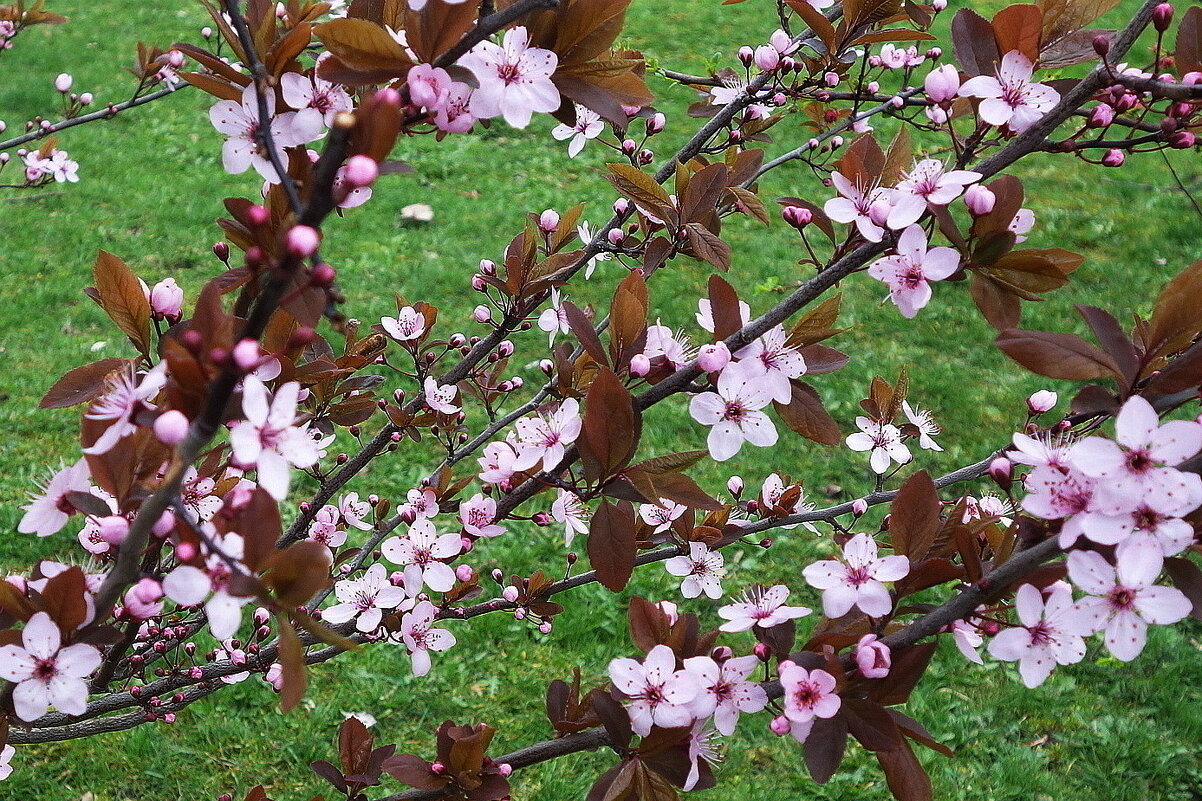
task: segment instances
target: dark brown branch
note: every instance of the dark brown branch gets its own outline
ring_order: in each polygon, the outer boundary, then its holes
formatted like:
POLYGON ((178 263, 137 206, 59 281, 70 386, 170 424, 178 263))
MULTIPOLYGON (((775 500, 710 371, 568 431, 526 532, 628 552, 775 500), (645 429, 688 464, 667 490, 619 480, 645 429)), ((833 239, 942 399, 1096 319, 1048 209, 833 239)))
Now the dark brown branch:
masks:
POLYGON ((434 66, 444 68, 454 64, 474 46, 527 14, 540 9, 558 7, 560 0, 519 0, 501 11, 489 15, 480 19, 475 27, 450 49, 433 61, 434 66))
POLYGON ((119 103, 106 105, 106 107, 90 113, 70 118, 53 124, 47 129, 37 128, 25 134, 0 142, 0 151, 7 150, 46 137, 75 126, 96 121, 111 119, 124 110, 143 105, 173 94, 188 85, 184 84, 173 88, 166 88, 119 103))

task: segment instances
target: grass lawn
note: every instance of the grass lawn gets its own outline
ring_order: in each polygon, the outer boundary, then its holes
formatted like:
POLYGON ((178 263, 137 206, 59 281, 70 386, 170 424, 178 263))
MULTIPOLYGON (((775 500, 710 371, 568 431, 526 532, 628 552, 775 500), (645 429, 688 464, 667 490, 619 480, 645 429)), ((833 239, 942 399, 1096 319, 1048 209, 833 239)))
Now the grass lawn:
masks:
MULTIPOLYGON (((600 679, 610 658, 631 653, 621 600, 594 586, 579 591, 549 637, 499 615, 454 628, 461 645, 436 660, 432 676, 414 681, 402 649, 379 647, 317 667, 303 708, 282 716, 263 681, 248 680, 193 706, 173 724, 18 751, 15 773, 0 789, 0 798, 74 801, 89 792, 95 801, 205 799, 263 782, 277 801, 306 799, 324 787, 304 766, 333 756, 331 740, 344 711, 375 714, 379 738, 431 757, 431 730, 445 718, 498 727, 497 754, 548 735, 541 704, 544 685, 579 665, 587 678, 600 679)), ((19 504, 50 464, 73 457, 78 411, 36 411, 37 400, 58 375, 81 362, 131 352, 83 292, 98 248, 120 255, 148 282, 174 276, 191 297, 220 266, 209 253, 223 196, 254 196, 258 179, 221 172, 220 138, 207 122, 208 97, 190 89, 112 121, 66 132, 59 141, 81 165, 79 185, 58 185, 36 197, 0 197, 0 431, 0 531, 6 532, 0 565, 15 571, 40 557, 79 557, 69 533, 39 541, 15 533, 19 504)), ((970 665, 946 642, 908 711, 959 753, 955 759, 924 755, 940 800, 1202 799, 1201 625, 1188 622, 1155 632, 1139 663, 1122 667, 1094 643, 1084 663, 1057 672, 1037 691, 1023 689, 1011 665, 970 665)), ((599 170, 608 153, 594 144, 570 162, 542 119, 523 132, 500 125, 481 135, 402 141, 394 154, 415 166, 415 174, 381 179, 371 203, 328 225, 324 251, 340 270, 349 315, 370 322, 393 308, 392 292, 438 304, 443 331, 462 330, 477 297, 467 282, 480 257, 497 258, 525 212, 588 201, 587 219, 602 222, 613 197, 599 170), (424 228, 400 225, 398 209, 415 201, 433 206, 436 220, 424 228)), ((845 370, 814 381, 847 433, 868 379, 910 367, 911 395, 944 426, 944 454, 921 453, 916 465, 938 473, 977 459, 999 446, 1023 419, 1025 395, 1044 386, 1070 393, 1072 386, 1021 374, 996 350, 963 285, 938 285, 934 301, 911 325, 902 325, 878 283, 859 276, 844 284, 847 331, 832 343, 855 357, 845 370)), ((1084 332, 1071 303, 1102 305, 1122 320, 1147 312, 1162 282, 1199 256, 1199 220, 1156 154, 1115 170, 1087 169, 1067 158, 1033 157, 1020 170, 1039 220, 1029 245, 1068 247, 1088 257, 1069 287, 1025 312, 1028 327, 1084 332)), ((25 113, 54 113, 53 77, 66 70, 101 102, 124 98, 134 44, 197 40, 204 12, 192 2, 51 0, 49 7, 72 18, 67 27, 29 30, 0 59, 0 118, 16 131, 25 113)), ((715 0, 635 0, 624 41, 667 67, 704 72, 743 44, 760 42, 776 25, 764 1, 723 7, 715 0)), ((837 778, 820 788, 807 779, 796 744, 755 733, 736 737, 711 799, 888 797, 873 758, 855 747, 837 778)), ((872 482, 861 456, 787 437, 771 454, 748 448, 731 464, 754 487, 774 469, 804 479, 812 495, 863 492, 872 482)), ((780 227, 734 219, 726 230, 735 253, 730 279, 757 311, 801 278, 797 240, 780 227)), ((828 546, 799 528, 770 549, 729 552, 730 588, 757 581, 799 583, 798 570, 828 546)), ((562 759, 518 774, 515 799, 578 799, 613 756, 599 753, 562 759)), ((475 553, 477 566, 561 570, 564 548, 552 529, 492 542, 475 553)), ((710 271, 682 258, 652 287, 653 316, 687 327, 710 271)), ((704 433, 679 406, 650 413, 643 442, 647 455, 701 445, 704 433)), ((350 489, 396 497, 423 475, 425 453, 417 452, 379 464, 350 489)), ((652 78, 670 124, 656 150, 662 155, 688 135, 691 92, 652 78)), ((828 196, 803 170, 784 168, 764 180, 761 196, 828 196)), ((661 567, 638 573, 626 594, 681 600, 661 567)), ((597 302, 609 295, 621 271, 606 265, 576 297, 597 302)), ((1169 154, 1185 184, 1198 188, 1202 172, 1195 153, 1169 154)), ((703 486, 719 492, 724 474, 713 464, 694 473, 703 486)), ((685 605, 715 624, 714 603, 694 601, 685 605)), ((533 355, 543 334, 536 330, 517 339, 533 355)), ((781 140, 802 135, 790 119, 777 128, 781 140)), ((817 594, 801 589, 802 602, 816 607, 817 594)), ((986 15, 1001 5, 973 4, 986 15)))

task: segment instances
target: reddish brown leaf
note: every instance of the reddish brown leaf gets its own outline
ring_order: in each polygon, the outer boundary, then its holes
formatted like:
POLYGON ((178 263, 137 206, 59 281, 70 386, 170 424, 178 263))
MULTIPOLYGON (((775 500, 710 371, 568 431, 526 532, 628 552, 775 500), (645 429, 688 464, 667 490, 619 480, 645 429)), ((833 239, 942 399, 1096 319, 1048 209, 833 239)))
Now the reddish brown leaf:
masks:
POLYGON ((102 250, 98 255, 93 269, 95 285, 100 304, 113 321, 143 355, 150 355, 150 323, 151 311, 149 303, 138 280, 122 260, 112 254, 102 250))
POLYGON ((71 632, 78 628, 87 619, 87 605, 85 597, 87 591, 85 574, 78 566, 73 566, 49 579, 42 593, 43 600, 46 606, 45 610, 63 632, 71 632))
POLYGON ((1173 557, 1165 560, 1164 565, 1165 569, 1173 583, 1190 601, 1192 605, 1190 616, 1197 620, 1202 620, 1202 570, 1190 560, 1180 557, 1173 557))
POLYGON ((738 295, 729 282, 717 275, 711 275, 708 282, 708 296, 714 329, 714 340, 724 340, 743 327, 743 320, 740 308, 738 295))
POLYGON ((627 500, 614 504, 603 498, 590 523, 587 546, 590 563, 597 574, 598 581, 612 592, 619 592, 626 586, 633 571, 636 551, 635 532, 636 523, 633 507, 627 500))
POLYGON ((104 390, 106 377, 115 371, 131 364, 130 360, 115 358, 109 358, 73 369, 64 375, 48 390, 39 403, 39 408, 46 409, 65 408, 89 401, 99 396, 104 390))
POLYGON ((1202 70, 1202 7, 1194 5, 1185 11, 1181 19, 1176 36, 1174 57, 1175 61, 1175 68, 1180 75, 1190 71, 1202 70))
POLYGON ((582 430, 578 443, 586 476, 590 480, 599 480, 609 476, 627 464, 636 451, 641 429, 640 417, 634 406, 632 396, 612 370, 603 367, 594 378, 587 395, 582 430))
POLYGON ((280 692, 280 707, 282 711, 287 712, 295 708, 303 697, 307 682, 307 673, 304 657, 304 651, 295 629, 285 616, 277 616, 277 623, 279 646, 278 657, 282 667, 282 684, 280 692))
POLYGON ((1075 308, 1089 326, 1095 337, 1102 347, 1113 359, 1118 366, 1128 386, 1133 382, 1139 370, 1139 358, 1132 343, 1127 337, 1116 319, 1103 309, 1076 303, 1075 308))
POLYGON ((1103 378, 1121 378, 1122 374, 1112 357, 1079 337, 1069 334, 1013 329, 1002 332, 994 343, 1012 359, 1036 374, 1051 378, 1085 381, 1103 378))
POLYGON ((605 349, 592 324, 582 310, 569 301, 563 301, 562 307, 570 329, 576 336, 585 350, 599 365, 608 366, 609 362, 605 349))
POLYGON ((963 71, 971 77, 982 75, 992 75, 996 64, 1000 61, 1000 54, 991 24, 977 13, 967 8, 961 8, 956 13, 952 22, 951 31, 955 55, 963 71))
POLYGON ((926 471, 922 470, 912 475, 901 487, 890 508, 889 529, 895 553, 908 556, 913 567, 925 560, 939 526, 941 506, 936 486, 926 471))
POLYGON ((804 756, 807 768, 814 781, 824 785, 837 771, 842 761, 845 752, 848 733, 848 726, 842 714, 829 718, 816 718, 804 745, 804 756))
POLYGON ((273 589, 275 594, 283 603, 295 606, 302 604, 316 592, 329 583, 329 571, 332 565, 332 557, 328 547, 314 541, 303 541, 292 544, 286 550, 273 552, 266 561, 265 568, 268 572, 264 577, 265 582, 273 589))
POLYGON ((1017 4, 1008 6, 1000 11, 993 17, 992 24, 999 52, 1006 53, 1016 49, 1034 63, 1038 60, 1042 27, 1042 12, 1037 5, 1017 4))
POLYGON ((806 438, 827 446, 835 446, 841 444, 842 436, 837 423, 826 410, 818 393, 809 385, 800 381, 792 381, 792 400, 786 405, 774 402, 774 407, 781 419, 790 429, 806 438))
POLYGON ((701 223, 691 222, 686 224, 685 228, 690 247, 696 258, 710 264, 724 272, 729 270, 731 263, 731 247, 716 234, 704 227, 701 223))

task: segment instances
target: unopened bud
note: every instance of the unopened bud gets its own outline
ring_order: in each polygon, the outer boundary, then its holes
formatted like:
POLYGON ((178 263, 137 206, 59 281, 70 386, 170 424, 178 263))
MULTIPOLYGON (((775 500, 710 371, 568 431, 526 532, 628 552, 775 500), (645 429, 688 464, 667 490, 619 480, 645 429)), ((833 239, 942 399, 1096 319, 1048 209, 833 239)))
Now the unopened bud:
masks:
POLYGON ((343 170, 343 177, 347 184, 356 188, 370 187, 379 177, 379 167, 377 162, 368 156, 360 154, 351 157, 347 162, 343 170))
POLYGON ((700 348, 697 359, 697 366, 705 372, 718 372, 725 368, 731 360, 731 353, 723 341, 717 343, 705 345, 700 348))
POLYGON ((1041 390, 1032 394, 1027 400, 1027 406, 1032 415, 1036 415, 1044 413, 1055 407, 1058 401, 1058 393, 1048 390, 1041 390))
POLYGON ((650 359, 644 354, 636 354, 631 358, 630 365, 630 375, 640 377, 647 375, 650 371, 650 359))
POLYGON ((666 126, 666 115, 658 111, 646 121, 646 132, 648 136, 654 135, 663 131, 666 126))
POLYGON ((91 105, 94 99, 93 94, 89 92, 84 92, 79 97, 79 101, 82 106, 86 106, 91 105))
POLYGON ((246 212, 248 220, 252 226, 258 227, 266 224, 270 219, 270 213, 268 209, 261 205, 253 205, 246 212))
POLYGON ((1152 21, 1153 25, 1157 31, 1162 33, 1166 31, 1170 25, 1173 18, 1174 8, 1170 3, 1162 2, 1155 7, 1152 12, 1152 21))
POLYGON ((55 79, 54 84, 56 89, 61 93, 65 93, 69 92, 73 84, 73 77, 67 73, 60 73, 55 79))
POLYGON ((1197 137, 1193 132, 1185 130, 1179 130, 1172 133, 1168 138, 1168 143, 1172 148, 1179 149, 1188 149, 1194 147, 1197 141, 1197 137))
POLYGON ((810 209, 800 206, 785 206, 782 210, 782 216, 786 223, 795 228, 800 230, 811 223, 813 219, 813 214, 810 209))
POLYGON ((770 45, 762 45, 754 50, 753 59, 756 66, 762 70, 768 72, 776 69, 779 64, 781 59, 781 55, 776 48, 770 45))
POLYGON ((538 223, 541 230, 547 233, 554 232, 558 226, 560 221, 560 216, 558 212, 552 209, 547 209, 540 214, 538 223))
POLYGON ((490 308, 487 306, 482 304, 475 307, 472 317, 476 322, 483 323, 488 322, 491 318, 492 313, 490 308))
POLYGON ((1115 116, 1114 108, 1107 104, 1101 104, 1090 111, 1090 114, 1087 120, 1087 126, 1091 128, 1103 128, 1111 124, 1115 116))
POLYGON ((1119 167, 1126 161, 1126 155, 1122 150, 1115 148, 1111 148, 1106 152, 1101 161, 1104 166, 1111 167, 1119 167))
POLYGON ((168 410, 162 414, 154 421, 153 428, 156 437, 164 444, 170 446, 175 446, 186 438, 190 425, 186 416, 178 410, 168 410))
POLYGON ((213 243, 212 250, 215 256, 222 262, 228 262, 230 251, 228 243, 221 241, 213 243))
POLYGON ((753 649, 753 653, 761 662, 767 662, 771 655, 771 650, 768 645, 762 642, 757 642, 753 649))
POLYGON ((1004 490, 1008 490, 1012 483, 1012 464, 1010 460, 1003 456, 999 456, 991 461, 988 469, 990 477, 1004 490))
POLYGON ((994 208, 996 201, 996 194, 988 188, 979 184, 973 184, 966 189, 964 197, 965 204, 973 216, 982 216, 990 213, 994 208))
POLYGON ((122 543, 128 534, 130 526, 128 520, 122 515, 111 515, 99 519, 97 523, 99 536, 105 542, 116 547, 122 543))
POLYGON ((773 718, 769 727, 771 732, 778 736, 783 736, 789 733, 791 729, 790 721, 784 715, 780 715, 773 718))
POLYGON ((306 258, 312 255, 317 249, 320 243, 320 236, 317 230, 310 226, 304 225, 296 225, 289 230, 286 236, 286 247, 289 253, 300 258, 306 258))
POLYGON ((743 479, 739 476, 732 476, 726 481, 727 490, 733 497, 738 498, 743 492, 745 485, 743 479))
POLYGON ((311 284, 316 287, 327 287, 334 283, 336 276, 336 272, 332 266, 327 263, 321 263, 312 269, 310 280, 311 284))
POLYGON ((738 58, 745 67, 749 66, 754 62, 755 52, 750 46, 742 46, 738 52, 738 58))
POLYGON ((852 513, 858 517, 864 515, 868 510, 868 502, 863 498, 857 498, 852 503, 852 513))

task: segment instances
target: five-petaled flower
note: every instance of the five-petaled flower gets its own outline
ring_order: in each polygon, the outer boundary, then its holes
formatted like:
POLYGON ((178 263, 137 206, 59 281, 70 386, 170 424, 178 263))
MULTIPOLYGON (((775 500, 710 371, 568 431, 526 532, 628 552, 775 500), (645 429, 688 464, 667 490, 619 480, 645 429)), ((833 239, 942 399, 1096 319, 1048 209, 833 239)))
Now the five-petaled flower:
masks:
POLYGON ((953 248, 940 246, 928 249, 926 234, 919 225, 911 225, 904 230, 897 240, 894 254, 878 260, 869 267, 868 274, 886 284, 890 291, 889 299, 897 306, 903 317, 910 319, 915 317, 920 309, 926 306, 932 297, 930 282, 945 279, 955 273, 959 266, 959 254, 953 248))
POLYGON ((361 578, 343 580, 335 583, 334 592, 340 602, 322 611, 323 619, 329 623, 341 624, 355 618, 357 630, 367 633, 375 631, 380 625, 384 610, 399 607, 407 598, 405 590, 390 583, 384 566, 378 562, 371 565, 361 578))
POLYGON ((781 623, 810 614, 812 610, 806 607, 785 605, 790 589, 782 584, 765 589, 756 585, 745 592, 741 601, 718 608, 718 615, 728 621, 720 625, 719 630, 726 632, 744 631, 753 627, 770 628, 781 623))
POLYGON ((1050 87, 1031 80, 1035 65, 1019 50, 1011 50, 1004 55, 995 76, 980 75, 970 79, 959 87, 960 97, 972 97, 982 99, 977 111, 983 121, 991 125, 998 126, 1006 125, 1013 133, 1021 133, 1033 125, 1060 100, 1059 92, 1050 87))
POLYGON ((649 734, 653 725, 663 728, 676 728, 688 725, 694 718, 690 705, 702 688, 700 679, 689 670, 676 670, 676 656, 670 647, 660 644, 650 650, 642 663, 630 658, 616 658, 609 664, 609 674, 614 686, 629 698, 627 705, 633 731, 642 737, 649 734))
POLYGON ((470 113, 478 118, 504 117, 506 122, 517 129, 527 127, 534 112, 553 112, 559 107, 562 98, 550 78, 559 63, 555 52, 529 45, 529 35, 525 27, 517 26, 506 31, 501 46, 489 41, 480 42, 458 62, 472 72, 481 84, 471 93, 470 113))
POLYGON ((1023 584, 1016 593, 1015 606, 1020 625, 1002 630, 989 642, 987 650, 993 657, 1005 661, 1018 661, 1020 675, 1026 687, 1031 688, 1041 685, 1057 664, 1064 665, 1077 663, 1084 657, 1086 650, 1081 633, 1091 633, 1088 626, 1083 627, 1076 617, 1070 590, 1067 584, 1061 583, 1053 588, 1045 602, 1039 589, 1030 584, 1023 584))
POLYGON ((456 579, 454 570, 442 560, 459 555, 463 547, 460 535, 452 533, 438 535, 433 523, 428 518, 420 518, 413 523, 407 536, 392 537, 382 543, 381 550, 384 557, 395 564, 404 566, 406 585, 417 587, 423 583, 435 592, 447 592, 454 586, 456 579))
POLYGON ((837 682, 833 676, 825 670, 817 669, 809 671, 787 660, 780 663, 778 671, 783 691, 784 715, 792 724, 790 734, 799 741, 804 741, 809 732, 815 718, 829 718, 837 714, 841 706, 841 699, 835 692, 837 682))
POLYGON ((581 151, 588 140, 595 138, 603 131, 605 126, 599 114, 578 104, 574 104, 575 108, 575 121, 573 125, 561 124, 552 129, 551 134, 553 138, 560 141, 570 139, 567 151, 570 158, 575 158, 581 151))
POLYGON ((437 615, 437 608, 430 601, 422 601, 415 606, 413 610, 403 615, 401 623, 401 638, 410 656, 412 673, 416 677, 424 676, 430 671, 431 665, 430 651, 443 652, 456 645, 456 638, 449 630, 432 627, 437 615))
POLYGON ((694 396, 690 403, 690 415, 699 423, 712 426, 707 441, 711 456, 717 461, 725 461, 738 453, 744 441, 763 447, 769 447, 777 443, 778 433, 771 419, 761 410, 772 401, 771 391, 757 376, 750 375, 748 370, 733 362, 723 370, 717 382, 716 392, 706 392, 694 396))
POLYGON ((725 576, 724 557, 716 551, 712 552, 706 544, 694 541, 689 543, 689 555, 673 557, 665 561, 665 568, 670 575, 682 577, 681 591, 685 598, 696 598, 703 592, 711 599, 721 598, 722 594, 721 579, 725 576))
MULTIPOLYGON (((244 89, 240 103, 232 100, 221 100, 210 109, 210 120, 216 130, 227 136, 222 153, 224 169, 231 174, 240 174, 253 166, 263 179, 271 183, 279 183, 280 178, 269 156, 258 141, 260 122, 255 84, 251 83, 244 89)), ((297 111, 275 115, 275 92, 267 92, 265 96, 267 112, 270 119, 269 131, 279 163, 287 165, 285 148, 302 145, 319 137, 324 130, 320 114, 299 117, 297 111)))
POLYGON ((303 469, 314 465, 319 457, 318 445, 309 432, 307 423, 299 427, 295 426, 300 386, 297 382, 288 382, 279 387, 269 403, 265 384, 255 376, 249 375, 244 379, 242 407, 246 419, 237 423, 230 431, 230 442, 234 460, 243 469, 254 467, 257 471, 259 485, 277 500, 283 500, 287 495, 290 479, 289 465, 303 469))
POLYGON ((860 452, 870 451, 870 467, 875 473, 883 474, 888 467, 891 459, 902 465, 912 459, 909 449, 901 442, 901 435, 897 427, 888 422, 875 420, 859 415, 855 421, 861 432, 850 434, 846 439, 846 444, 851 450, 860 452))
POLYGON ((22 645, 6 645, 0 648, 0 677, 17 685, 11 694, 17 717, 30 723, 45 714, 50 705, 69 715, 82 715, 86 710, 88 688, 84 679, 101 664, 101 653, 92 645, 80 642, 63 648, 59 627, 46 612, 37 612, 29 619, 21 633, 22 645))
POLYGON ((40 536, 49 536, 61 530, 75 510, 66 497, 74 492, 90 492, 89 470, 86 460, 82 459, 73 465, 64 468, 53 475, 41 494, 32 498, 30 502, 22 508, 25 512, 18 524, 18 532, 23 533, 34 533, 40 536))
POLYGON ((726 659, 720 664, 707 656, 690 657, 684 660, 685 669, 697 677, 700 683, 700 690, 691 705, 693 717, 699 720, 712 716, 715 727, 723 736, 729 736, 734 732, 740 712, 754 713, 764 709, 768 700, 766 692, 758 683, 746 680, 761 662, 756 655, 726 659))
POLYGON ((840 618, 857 605, 867 616, 878 617, 886 615, 892 607, 892 600, 883 582, 900 580, 908 574, 910 567, 908 557, 901 555, 878 557, 877 543, 867 534, 856 534, 843 547, 843 561, 825 560, 813 563, 803 570, 803 576, 810 585, 823 591, 823 612, 829 618, 840 618))

